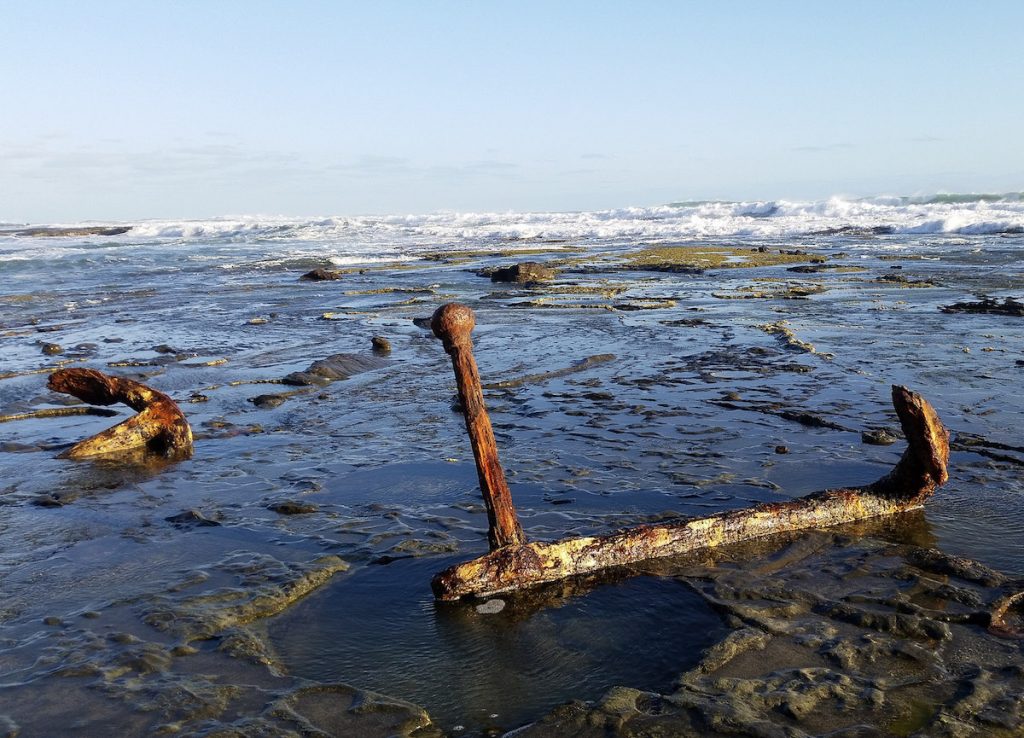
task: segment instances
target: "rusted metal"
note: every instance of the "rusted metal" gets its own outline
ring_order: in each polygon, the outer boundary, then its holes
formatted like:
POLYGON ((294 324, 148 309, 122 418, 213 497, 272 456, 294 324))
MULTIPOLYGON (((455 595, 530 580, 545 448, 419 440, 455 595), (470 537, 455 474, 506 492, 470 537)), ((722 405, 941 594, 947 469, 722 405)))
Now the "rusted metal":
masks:
POLYGON ((51 390, 72 395, 92 405, 110 405, 122 402, 137 411, 136 415, 115 426, 82 441, 60 454, 60 458, 83 459, 140 450, 147 450, 167 456, 186 457, 192 453, 192 432, 185 416, 170 397, 143 384, 124 378, 111 376, 95 370, 76 368, 59 370, 51 375, 47 384, 51 390))
MULTIPOLYGON (((865 487, 825 490, 785 503, 770 503, 700 518, 686 518, 666 523, 625 529, 609 535, 568 538, 553 542, 501 542, 508 537, 497 534, 498 519, 492 513, 494 490, 490 470, 501 472, 479 390, 479 381, 468 336, 475 322, 472 312, 462 305, 445 305, 434 316, 434 330, 452 356, 474 448, 484 449, 476 458, 491 525, 491 553, 451 567, 435 576, 431 584, 438 600, 454 600, 468 595, 487 596, 611 568, 791 531, 832 526, 918 508, 948 477, 949 434, 925 398, 901 386, 892 387, 892 399, 909 446, 895 467, 884 477, 865 487), (486 425, 486 438, 481 431, 480 425, 486 425)), ((515 513, 501 475, 503 511, 514 521, 515 513)))
POLYGON ((990 624, 988 629, 990 633, 999 637, 1019 640, 1024 639, 1024 630, 1021 626, 1021 620, 1018 616, 1015 623, 1009 612, 1015 608, 1020 608, 1024 603, 1024 591, 1014 593, 1002 598, 997 602, 992 610, 990 624))
POLYGON ((118 415, 117 411, 100 408, 86 407, 79 407, 46 408, 22 413, 0 415, 0 423, 22 420, 85 415, 96 415, 106 417, 113 417, 118 415))
POLYGON ((475 325, 475 318, 471 308, 457 303, 449 303, 439 308, 432 317, 431 326, 434 334, 442 340, 445 350, 451 357, 457 384, 459 397, 477 468, 479 482, 489 520, 489 541, 492 552, 510 546, 519 546, 526 542, 499 459, 492 428, 485 408, 478 370, 472 351, 471 331, 475 325))

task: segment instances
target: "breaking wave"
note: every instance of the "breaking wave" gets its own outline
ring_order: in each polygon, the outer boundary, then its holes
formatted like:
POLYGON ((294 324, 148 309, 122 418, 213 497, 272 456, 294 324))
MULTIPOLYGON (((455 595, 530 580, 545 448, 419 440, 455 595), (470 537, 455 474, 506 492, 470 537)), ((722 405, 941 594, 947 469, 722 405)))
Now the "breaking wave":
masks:
POLYGON ((580 212, 502 212, 480 213, 441 212, 426 214, 300 218, 277 216, 243 216, 190 221, 149 220, 133 223, 126 234, 59 243, 55 238, 23 238, 0 232, 0 261, 37 258, 45 250, 89 252, 113 244, 172 247, 202 246, 202 251, 230 251, 233 243, 250 249, 261 244, 271 253, 292 256, 335 254, 339 258, 405 258, 427 250, 495 245, 514 249, 515 242, 662 241, 715 238, 784 238, 838 235, 975 235, 1024 233, 1024 193, 1001 194, 943 194, 924 197, 887 196, 858 199, 836 197, 818 201, 685 201, 650 207, 632 207, 580 212))

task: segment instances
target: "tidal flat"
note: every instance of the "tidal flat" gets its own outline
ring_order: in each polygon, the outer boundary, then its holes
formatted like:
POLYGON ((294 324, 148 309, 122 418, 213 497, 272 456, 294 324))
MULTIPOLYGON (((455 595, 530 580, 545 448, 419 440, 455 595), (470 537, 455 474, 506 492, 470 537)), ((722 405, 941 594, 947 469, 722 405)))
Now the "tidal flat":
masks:
MULTIPOLYGON (((1024 236, 835 232, 788 237, 658 242, 636 239, 509 239, 483 246, 422 241, 398 258, 331 260, 332 249, 265 235, 222 242, 134 237, 127 233, 11 234, 36 256, 1 261, 0 486, 0 735, 313 736, 773 736, 1012 736, 1024 730, 1024 640, 990 632, 990 613, 1024 587, 1024 449, 1017 429, 1024 414, 1024 320, 1013 308, 1024 294, 1024 236), (927 397, 953 435, 949 481, 921 511, 887 520, 759 540, 481 601, 435 604, 429 586, 433 573, 487 551, 487 524, 448 358, 423 321, 450 300, 476 311, 475 351, 501 456, 526 536, 541 541, 791 499, 819 489, 867 483, 887 473, 904 449, 888 386, 903 384, 927 397), (76 461, 55 458, 62 450, 130 415, 63 414, 82 405, 45 387, 57 367, 90 367, 141 381, 173 397, 191 422, 196 447, 191 460, 76 461), (497 269, 532 261, 552 272, 534 281, 494 281, 497 269), (336 280, 301 280, 310 270, 338 268, 336 280)), ((1005 613, 1011 635, 1021 630, 1015 603, 1005 613)))

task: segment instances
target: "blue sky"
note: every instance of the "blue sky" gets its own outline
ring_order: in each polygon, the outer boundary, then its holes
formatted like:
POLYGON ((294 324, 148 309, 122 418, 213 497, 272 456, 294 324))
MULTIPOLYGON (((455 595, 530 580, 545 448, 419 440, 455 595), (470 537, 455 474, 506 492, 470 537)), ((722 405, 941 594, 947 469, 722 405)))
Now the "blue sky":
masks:
POLYGON ((569 210, 655 204, 684 199, 818 199, 826 196, 1024 190, 1023 2, 617 2, 322 2, 302 1, 57 2, 0 0, 0 222, 192 218, 249 213, 314 215, 453 210, 569 210))

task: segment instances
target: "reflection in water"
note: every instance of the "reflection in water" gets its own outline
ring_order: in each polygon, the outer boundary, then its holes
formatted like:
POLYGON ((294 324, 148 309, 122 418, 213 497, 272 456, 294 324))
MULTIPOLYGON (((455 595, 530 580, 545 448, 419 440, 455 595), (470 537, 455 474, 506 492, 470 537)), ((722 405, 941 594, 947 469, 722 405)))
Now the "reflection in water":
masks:
POLYGON ((460 723, 472 731, 498 726, 505 730, 529 722, 551 707, 571 699, 596 699, 613 685, 666 690, 680 673, 695 664, 702 651, 722 637, 727 629, 699 596, 677 579, 649 576, 621 579, 571 598, 562 588, 546 601, 537 594, 501 598, 506 606, 496 614, 482 614, 474 604, 435 604, 428 585, 431 574, 453 562, 431 558, 396 562, 386 567, 369 567, 340 580, 324 592, 300 604, 273 626, 270 634, 291 674, 319 680, 348 682, 422 704, 439 724, 448 729, 460 723))
POLYGON ((173 467, 189 457, 181 454, 168 456, 152 452, 144 447, 123 452, 76 462, 66 462, 64 482, 57 489, 44 492, 35 499, 33 503, 46 507, 53 507, 67 505, 83 497, 99 496, 106 492, 144 483, 159 477, 160 473, 173 467))

